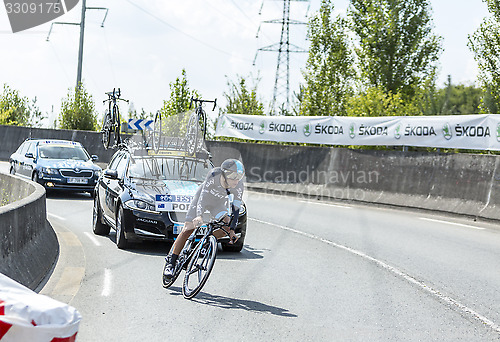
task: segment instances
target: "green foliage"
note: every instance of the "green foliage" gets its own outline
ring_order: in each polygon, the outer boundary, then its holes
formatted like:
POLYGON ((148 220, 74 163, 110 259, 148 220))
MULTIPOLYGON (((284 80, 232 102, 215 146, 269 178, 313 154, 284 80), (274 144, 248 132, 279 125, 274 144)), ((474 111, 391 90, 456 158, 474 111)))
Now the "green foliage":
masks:
POLYGON ((417 115, 421 112, 415 104, 406 102, 403 99, 402 95, 399 93, 394 94, 390 92, 386 92, 381 86, 369 88, 364 92, 349 98, 347 108, 347 116, 361 116, 365 117, 417 115))
POLYGON ((369 87, 381 87, 385 92, 400 93, 404 100, 412 99, 418 88, 434 75, 438 58, 441 51, 440 38, 432 33, 432 20, 428 0, 351 0, 351 7, 349 13, 351 21, 351 27, 355 34, 358 46, 355 50, 363 83, 369 87))
POLYGON ((348 42, 345 20, 339 17, 332 18, 334 7, 330 0, 322 0, 320 11, 309 22, 308 36, 311 43, 309 54, 304 74, 305 86, 298 95, 298 99, 301 105, 300 114, 307 115, 327 116, 334 115, 346 115, 346 100, 352 92, 352 83, 355 73, 352 67, 353 59, 348 42))
POLYGON ((162 131, 165 136, 174 137, 183 137, 186 133, 186 128, 188 124, 190 111, 191 98, 200 98, 200 95, 198 91, 190 89, 185 68, 182 71, 181 77, 178 77, 175 81, 170 83, 170 98, 164 101, 163 107, 161 108, 159 112, 162 118, 162 131))
POLYGON ((36 104, 37 99, 36 98, 31 101, 26 97, 21 96, 18 91, 11 88, 6 84, 4 83, 3 92, 0 96, 0 124, 5 125, 29 126, 30 127, 39 126, 43 116, 36 104))
POLYGON ((62 99, 61 108, 61 112, 59 118, 59 127, 63 129, 78 130, 97 130, 97 114, 95 110, 95 105, 92 97, 85 89, 84 85, 80 82, 80 86, 73 89, 69 88, 68 91, 67 97, 62 99))
POLYGON ((187 78, 186 70, 183 68, 181 77, 178 77, 175 82, 170 83, 170 98, 164 101, 163 107, 159 111, 165 116, 170 116, 185 112, 189 110, 191 97, 197 98, 201 97, 200 96, 199 92, 195 90, 190 90, 189 85, 187 78))
POLYGON ((486 95, 482 103, 482 110, 487 113, 497 113, 500 108, 500 0, 482 0, 487 3, 489 12, 493 15, 491 18, 485 18, 480 26, 469 38, 468 46, 475 53, 475 58, 478 63, 480 74, 479 78, 486 95))
POLYGON ((250 115, 264 115, 264 104, 257 99, 257 84, 249 90, 245 78, 238 76, 237 83, 228 81, 227 84, 229 88, 228 92, 223 93, 227 102, 226 107, 221 110, 221 113, 245 114, 250 115))

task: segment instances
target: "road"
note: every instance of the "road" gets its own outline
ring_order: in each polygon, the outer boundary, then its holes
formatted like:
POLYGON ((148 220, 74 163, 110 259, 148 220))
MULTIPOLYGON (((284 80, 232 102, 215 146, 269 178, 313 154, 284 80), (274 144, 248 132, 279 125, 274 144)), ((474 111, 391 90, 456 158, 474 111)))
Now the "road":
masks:
MULTIPOLYGON (((77 341, 162 341, 168 339, 183 340, 294 341, 499 341, 500 334, 500 226, 458 217, 438 216, 427 212, 407 211, 248 192, 249 227, 244 250, 237 254, 220 252, 212 275, 200 294, 192 300, 185 300, 181 293, 181 278, 167 291, 161 285, 161 273, 168 244, 142 243, 127 251, 116 249, 114 231, 107 237, 92 235, 92 199, 84 194, 50 194, 47 199, 48 219, 57 233, 62 250, 55 270, 40 292, 75 306, 83 316, 77 341)), ((5 172, 8 164, 0 162, 0 170, 5 172)))

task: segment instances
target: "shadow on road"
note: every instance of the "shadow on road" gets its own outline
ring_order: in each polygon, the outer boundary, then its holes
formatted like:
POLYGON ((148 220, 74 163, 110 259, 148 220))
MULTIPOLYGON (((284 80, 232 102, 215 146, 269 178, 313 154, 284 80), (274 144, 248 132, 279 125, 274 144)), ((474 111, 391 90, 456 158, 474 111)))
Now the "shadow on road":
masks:
MULTIPOLYGON (((166 256, 171 248, 172 242, 152 241, 143 241, 141 242, 132 242, 125 252, 147 255, 153 255, 157 256, 159 255, 166 256)), ((217 255, 217 259, 224 260, 247 260, 262 259, 263 250, 252 248, 251 246, 245 245, 241 252, 224 252, 219 244, 217 255)), ((111 231, 107 238, 114 243, 116 243, 116 233, 112 228, 111 231)))
POLYGON ((51 199, 75 200, 87 200, 91 201, 94 199, 88 193, 80 192, 63 191, 55 190, 47 190, 46 193, 46 198, 51 199))
MULTIPOLYGON (((239 299, 213 295, 201 292, 194 298, 190 300, 203 305, 207 305, 224 309, 237 309, 259 313, 267 313, 279 316, 288 317, 299 317, 285 309, 251 300, 239 299)), ((170 287, 169 290, 171 290, 173 295, 182 295, 182 289, 179 287, 170 287)))

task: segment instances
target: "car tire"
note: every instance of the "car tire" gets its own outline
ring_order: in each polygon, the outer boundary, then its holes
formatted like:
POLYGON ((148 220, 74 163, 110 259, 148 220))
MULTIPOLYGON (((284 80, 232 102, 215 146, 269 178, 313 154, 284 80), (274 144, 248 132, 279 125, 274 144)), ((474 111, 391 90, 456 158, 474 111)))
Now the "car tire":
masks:
POLYGON ((102 213, 99 202, 98 196, 94 196, 93 218, 93 233, 97 235, 104 235, 102 236, 108 235, 110 231, 110 227, 107 225, 103 224, 102 219, 102 213))
POLYGON ((221 243, 221 248, 222 246, 223 251, 228 252, 241 252, 242 248, 243 250, 244 242, 244 238, 240 238, 235 244, 223 243, 221 243))
POLYGON ((38 174, 35 170, 35 172, 33 172, 32 177, 32 181, 40 184, 38 174))
POLYGON ((120 205, 117 216, 116 221, 116 244, 119 249, 126 249, 128 246, 128 242, 125 236, 124 228, 123 215, 123 209, 120 205))

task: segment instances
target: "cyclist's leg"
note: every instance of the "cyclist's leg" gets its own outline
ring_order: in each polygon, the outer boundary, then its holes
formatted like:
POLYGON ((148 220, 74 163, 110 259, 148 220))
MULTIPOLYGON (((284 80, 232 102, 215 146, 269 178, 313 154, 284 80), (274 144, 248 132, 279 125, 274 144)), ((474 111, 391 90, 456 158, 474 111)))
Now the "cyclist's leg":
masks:
POLYGON ((171 254, 174 255, 179 255, 186 242, 189 237, 193 232, 195 228, 193 222, 191 221, 186 221, 183 228, 181 232, 177 237, 171 249, 171 254))

